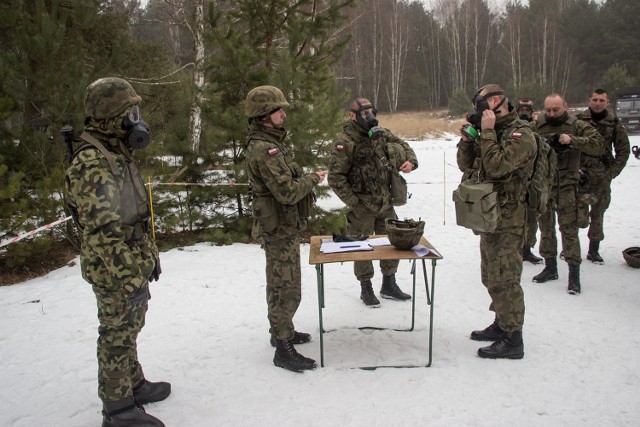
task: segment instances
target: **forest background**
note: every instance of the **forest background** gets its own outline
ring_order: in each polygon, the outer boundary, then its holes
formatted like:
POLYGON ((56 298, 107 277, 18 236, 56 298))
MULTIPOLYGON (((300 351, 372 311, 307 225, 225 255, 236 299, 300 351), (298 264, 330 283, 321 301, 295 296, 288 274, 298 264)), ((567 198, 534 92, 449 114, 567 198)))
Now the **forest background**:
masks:
MULTIPOLYGON (((583 105, 594 87, 606 87, 614 99, 618 88, 640 84, 640 42, 636 25, 640 4, 637 0, 552 0, 508 1, 500 6, 488 0, 433 0, 429 2, 393 0, 148 0, 143 6, 139 0, 0 0, 0 243, 69 215, 64 202, 63 181, 69 154, 60 130, 67 124, 80 131, 84 122, 83 97, 86 86, 99 77, 118 76, 129 80, 143 99, 141 111, 152 131, 154 143, 134 156, 152 192, 157 241, 161 247, 204 240, 219 244, 251 240, 250 196, 244 171, 246 123, 243 102, 247 92, 257 85, 270 84, 280 87, 292 103, 286 125, 297 161, 309 171, 325 164, 332 140, 340 130, 350 98, 368 96, 385 118, 398 113, 431 111, 443 124, 432 129, 445 129, 472 107, 469 100, 479 86, 492 81, 504 86, 511 98, 532 97, 539 108, 546 93, 563 93, 569 102, 583 105)), ((0 284, 12 283, 64 263, 77 252, 79 239, 71 220, 50 231, 0 248, 0 284)), ((310 234, 342 228, 343 217, 340 211, 322 212, 311 224, 310 234)))

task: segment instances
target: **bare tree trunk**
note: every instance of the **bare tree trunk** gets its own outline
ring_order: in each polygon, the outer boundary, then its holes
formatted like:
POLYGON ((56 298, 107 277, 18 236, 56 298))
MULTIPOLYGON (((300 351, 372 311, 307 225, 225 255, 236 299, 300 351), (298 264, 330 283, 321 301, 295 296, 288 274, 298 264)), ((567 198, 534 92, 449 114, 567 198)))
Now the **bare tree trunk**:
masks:
POLYGON ((401 5, 394 1, 393 6, 390 25, 390 51, 388 55, 390 67, 390 81, 387 92, 390 111, 395 112, 397 108, 402 79, 408 47, 408 29, 402 15, 401 5))
POLYGON ((205 52, 204 45, 204 0, 198 0, 194 12, 193 33, 195 56, 195 69, 193 78, 195 90, 194 98, 191 106, 190 123, 190 146, 193 152, 197 152, 200 145, 202 126, 201 110, 203 99, 203 93, 205 84, 204 67, 205 52))

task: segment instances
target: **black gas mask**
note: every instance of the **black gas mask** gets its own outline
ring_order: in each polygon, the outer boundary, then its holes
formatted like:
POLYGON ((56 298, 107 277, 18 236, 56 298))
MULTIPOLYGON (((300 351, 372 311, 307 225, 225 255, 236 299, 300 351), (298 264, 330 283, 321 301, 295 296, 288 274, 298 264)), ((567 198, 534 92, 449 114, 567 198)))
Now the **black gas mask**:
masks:
POLYGON ((136 104, 129 111, 122 121, 122 129, 127 132, 126 138, 128 147, 131 149, 142 149, 149 145, 151 138, 148 124, 141 119, 139 108, 136 104))
MULTIPOLYGON (((479 95, 482 88, 472 97, 472 102, 474 106, 474 110, 466 113, 466 120, 471 124, 464 127, 463 131, 470 139, 476 139, 479 135, 478 131, 481 130, 481 123, 483 112, 490 109, 487 99, 493 96, 500 95, 504 95, 504 92, 500 91, 488 93, 484 95, 479 95)), ((499 109, 506 99, 504 96, 499 104, 492 110, 497 114, 499 109)))
POLYGON ((375 140, 381 138, 384 134, 383 129, 378 126, 378 120, 376 119, 377 111, 372 104, 362 104, 357 100, 358 110, 351 110, 356 116, 355 122, 362 128, 367 131, 367 133, 370 139, 375 140), (365 112, 366 110, 372 110, 366 113, 365 112))

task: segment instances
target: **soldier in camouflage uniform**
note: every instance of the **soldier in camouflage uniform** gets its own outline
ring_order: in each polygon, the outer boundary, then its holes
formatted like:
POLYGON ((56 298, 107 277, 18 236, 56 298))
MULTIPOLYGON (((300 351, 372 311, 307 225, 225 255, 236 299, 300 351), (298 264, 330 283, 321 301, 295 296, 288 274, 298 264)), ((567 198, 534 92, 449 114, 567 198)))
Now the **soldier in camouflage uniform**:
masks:
POLYGON ((581 293, 580 272, 581 257, 578 232, 579 228, 579 214, 577 192, 580 179, 580 161, 581 155, 600 157, 604 154, 603 140, 598 131, 587 123, 567 113, 567 104, 560 94, 550 94, 544 101, 545 115, 537 119, 536 128, 540 135, 547 138, 557 155, 557 169, 550 194, 547 210, 539 219, 541 233, 540 246, 540 253, 545 259, 545 267, 542 272, 534 277, 532 281, 540 283, 558 279, 557 262, 556 214, 562 238, 562 253, 569 266, 568 293, 577 294, 581 293))
POLYGON ((604 139, 605 151, 604 156, 591 156, 585 153, 581 157, 581 169, 585 170, 588 176, 591 189, 597 200, 590 208, 590 224, 588 232, 589 244, 587 259, 598 264, 603 264, 604 261, 599 253, 600 242, 604 239, 603 222, 605 212, 609 206, 611 199, 611 181, 619 175, 625 166, 630 154, 630 144, 628 136, 621 122, 615 115, 613 111, 606 108, 609 104, 608 93, 603 89, 595 89, 588 101, 588 109, 578 114, 577 118, 585 121, 597 129, 604 139))
POLYGON ((142 100, 127 81, 117 78, 102 78, 89 85, 85 94, 85 130, 72 144, 73 156, 66 172, 65 187, 67 202, 77 226, 82 234, 80 259, 83 278, 92 285, 97 302, 99 324, 97 346, 98 368, 98 394, 103 403, 103 426, 165 426, 159 419, 145 413, 141 405, 165 399, 171 392, 170 384, 165 382, 152 383, 145 379, 137 354, 137 337, 144 325, 149 299, 149 282, 158 279, 160 272, 158 250, 150 235, 150 204, 144 184, 131 156, 133 149, 146 147, 150 140, 147 124, 141 120, 138 105, 142 100))
POLYGON ((493 183, 500 206, 498 223, 494 233, 480 233, 481 274, 482 282, 487 289, 491 298, 490 310, 495 312, 494 322, 483 330, 476 330, 471 333, 471 339, 481 341, 493 341, 492 345, 478 349, 478 356, 485 358, 498 358, 521 359, 524 355, 522 332, 525 311, 524 294, 520 282, 523 263, 522 252, 528 209, 525 201, 527 189, 524 179, 531 176, 537 149, 535 138, 527 122, 520 120, 514 110, 509 111, 509 103, 503 89, 494 83, 480 88, 472 100, 475 110, 473 119, 467 116, 480 131, 480 137, 474 141, 463 131, 461 140, 458 144, 457 161, 459 168, 464 172, 463 180, 471 178, 493 183), (517 171, 525 171, 526 176, 517 171))
MULTIPOLYGON (((357 235, 386 234, 385 221, 388 218, 397 218, 392 202, 389 183, 392 169, 406 173, 410 172, 418 167, 416 155, 409 145, 386 129, 380 128, 376 118, 376 109, 367 98, 359 98, 351 103, 349 115, 350 120, 345 123, 343 133, 336 138, 330 158, 328 183, 335 193, 348 206, 347 219, 347 233, 357 235)), ((380 265, 383 277, 380 295, 384 298, 398 300, 410 300, 411 296, 401 291, 396 282, 395 276, 399 260, 381 260, 380 265)), ((374 275, 373 263, 369 261, 356 261, 354 265, 354 272, 361 285, 361 298, 365 305, 372 307, 379 307, 380 303, 374 293, 371 281, 374 275)))
MULTIPOLYGON (((537 241, 536 235, 538 230, 537 219, 536 215, 529 215, 528 217, 527 226, 524 243, 522 251, 523 260, 535 264, 542 263, 543 259, 533 254, 532 249, 535 245, 537 241)), ((521 99, 516 106, 516 112, 520 119, 530 123, 538 117, 534 112, 533 100, 529 99, 521 99)))
POLYGON ((302 344, 310 341, 310 334, 295 331, 293 319, 301 300, 300 233, 306 226, 315 198, 313 188, 324 180, 327 171, 318 171, 305 175, 300 166, 292 160, 292 155, 285 144, 286 130, 282 127, 287 113, 282 109, 289 105, 281 91, 274 86, 259 86, 248 92, 245 103, 245 112, 249 120, 246 153, 246 163, 247 173, 253 194, 252 211, 254 219, 254 234, 262 241, 266 257, 266 266, 268 319, 270 323, 271 343, 276 349, 273 361, 276 366, 298 372, 316 367, 316 361, 298 354, 293 344, 302 344))

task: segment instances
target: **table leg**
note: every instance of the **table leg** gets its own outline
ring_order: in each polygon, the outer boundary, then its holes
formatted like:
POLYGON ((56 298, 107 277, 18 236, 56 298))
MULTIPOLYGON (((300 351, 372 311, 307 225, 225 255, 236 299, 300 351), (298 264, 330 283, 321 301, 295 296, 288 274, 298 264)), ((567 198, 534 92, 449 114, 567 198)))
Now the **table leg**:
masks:
POLYGON ((319 319, 319 326, 320 348, 320 357, 321 367, 324 367, 324 359, 323 336, 324 331, 323 324, 323 319, 324 297, 324 277, 323 264, 316 264, 317 280, 318 305, 319 319))

